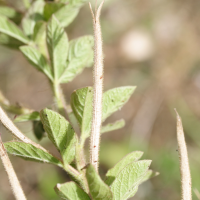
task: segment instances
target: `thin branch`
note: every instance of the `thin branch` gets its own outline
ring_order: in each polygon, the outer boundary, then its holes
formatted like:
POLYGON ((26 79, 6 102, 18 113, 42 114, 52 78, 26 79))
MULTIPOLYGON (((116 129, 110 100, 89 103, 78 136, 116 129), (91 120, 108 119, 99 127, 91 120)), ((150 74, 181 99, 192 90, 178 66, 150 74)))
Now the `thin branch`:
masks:
POLYGON ((9 118, 0 106, 0 120, 5 127, 6 128, 16 137, 20 140, 26 143, 31 144, 36 147, 41 149, 46 152, 48 151, 45 149, 40 145, 34 142, 28 138, 24 135, 23 134, 14 124, 9 118))
POLYGON ((191 183, 191 179, 189 163, 188 158, 187 148, 184 135, 182 123, 181 119, 178 113, 175 108, 175 111, 177 115, 177 139, 178 143, 179 161, 180 165, 181 183, 181 199, 184 200, 192 200, 191 183))
POLYGON ((89 4, 93 19, 94 33, 95 40, 94 59, 94 65, 93 78, 94 84, 93 105, 93 109, 92 128, 90 140, 90 162, 95 168, 98 172, 99 158, 100 138, 100 132, 102 120, 101 121, 102 115, 102 105, 103 85, 103 52, 102 43, 101 28, 99 19, 101 11, 104 1, 100 4, 100 5, 95 14, 94 16, 94 14, 90 2, 89 4))
POLYGON ((7 175, 9 179, 10 184, 13 191, 14 197, 15 195, 16 200, 26 200, 26 198, 20 184, 18 179, 16 175, 12 165, 10 161, 4 146, 2 142, 1 137, 0 138, 0 156, 4 167, 7 173, 7 175))

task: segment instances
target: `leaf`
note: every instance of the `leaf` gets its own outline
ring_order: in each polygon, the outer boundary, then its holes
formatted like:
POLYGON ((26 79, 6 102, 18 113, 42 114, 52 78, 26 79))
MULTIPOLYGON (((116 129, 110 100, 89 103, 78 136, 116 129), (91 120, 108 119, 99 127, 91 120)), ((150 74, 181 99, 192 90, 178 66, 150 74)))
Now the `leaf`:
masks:
POLYGON ((132 188, 128 196, 127 195, 127 199, 128 199, 134 196, 138 190, 138 186, 137 186, 133 188, 132 188))
POLYGON ((64 71, 66 67, 66 62, 68 51, 68 39, 67 35, 64 30, 60 25, 58 21, 53 15, 47 26, 47 44, 51 62, 54 76, 54 79, 57 81, 60 77, 64 71))
POLYGON ((121 171, 128 165, 133 162, 137 161, 138 160, 142 157, 143 153, 144 152, 139 151, 135 151, 127 155, 121 160, 112 168, 107 172, 106 177, 105 183, 110 186, 113 182, 119 173, 121 171))
POLYGON ((159 172, 155 172, 151 170, 148 170, 146 174, 141 181, 140 184, 154 177, 159 175, 159 172))
POLYGON ((56 193, 63 199, 72 200, 90 200, 90 198, 76 183, 72 182, 66 182, 68 183, 61 184, 57 184, 54 189, 55 189, 56 193))
POLYGON ((113 197, 112 193, 110 189, 102 180, 96 171, 94 167, 90 164, 89 164, 86 170, 86 177, 87 179, 90 192, 91 195, 93 200, 112 200, 113 198, 113 197))
POLYGON ((50 80, 53 80, 52 75, 51 69, 48 63, 47 62, 46 58, 35 48, 31 46, 24 46, 20 47, 20 49, 21 51, 31 64, 32 64, 39 70, 43 72, 47 75, 50 80))
POLYGON ((106 91, 103 95, 103 102, 102 115, 102 119, 103 121, 112 114, 116 111, 120 109, 121 109, 122 106, 128 101, 130 97, 133 93, 136 87, 134 86, 123 86, 125 87, 120 87, 116 88, 106 91))
POLYGON ((14 122, 23 122, 27 121, 40 120, 40 117, 39 112, 36 111, 28 114, 20 115, 15 118, 14 122))
POLYGON ((17 26, 11 21, 5 17, 4 16, 0 16, 0 32, 1 32, 20 41, 25 44, 28 44, 29 42, 29 40, 17 26))
POLYGON ((121 120, 119 120, 113 123, 110 123, 106 125, 101 127, 101 134, 107 132, 113 131, 124 127, 125 126, 125 122, 122 118, 121 120))
POLYGON ((71 96, 71 106, 74 114, 81 128, 81 140, 85 140, 88 136, 89 137, 91 129, 92 111, 92 106, 93 92, 93 88, 91 87, 85 87, 87 88, 82 88, 74 91, 71 96))
POLYGON ((34 31, 34 27, 37 21, 43 20, 43 16, 44 4, 45 4, 43 0, 36 0, 29 9, 22 21, 22 26, 25 33, 28 37, 32 39, 32 36, 34 31))
POLYGON ((24 44, 18 40, 11 37, 5 34, 1 33, 0 34, 0 44, 13 49, 17 49, 21 46, 24 44))
POLYGON ((132 194, 135 189, 140 183, 141 180, 145 175, 151 163, 151 161, 149 160, 145 160, 141 161, 133 162, 132 163, 128 165, 121 171, 119 173, 115 179, 111 186, 111 191, 113 192, 114 198, 116 200, 123 200, 129 198, 132 194))
POLYGON ((8 153, 12 154, 12 155, 20 157, 26 160, 28 160, 38 162, 48 163, 57 165, 61 167, 62 167, 62 163, 56 158, 54 157, 50 154, 46 152, 41 149, 37 148, 34 146, 33 145, 21 142, 5 142, 4 145, 8 153))
POLYGON ((35 43, 38 49, 41 53, 47 57, 48 57, 48 55, 46 45, 46 23, 43 21, 40 21, 36 22, 34 29, 33 36, 33 40, 35 43))
POLYGON ((65 164, 70 163, 74 160, 75 154, 75 150, 76 136, 74 131, 72 127, 67 120, 59 114, 53 111, 46 109, 45 109, 40 112, 40 114, 41 120, 43 124, 44 128, 47 133, 49 138, 55 145, 60 152, 62 156, 64 163, 65 164))
POLYGON ((33 123, 33 130, 34 134, 38 140, 41 140, 43 138, 45 131, 43 127, 43 123, 42 125, 41 121, 35 121, 31 122, 33 123))
POLYGON ((69 51, 67 61, 68 65, 61 78, 60 77, 60 82, 62 83, 66 83, 72 80, 80 73, 81 73, 85 66, 86 67, 91 66, 93 62, 93 52, 94 40, 93 36, 84 36, 77 39, 73 40, 70 41, 69 46, 69 51))
POLYGON ((20 23, 22 16, 22 14, 18 12, 14 9, 10 7, 6 6, 0 6, 0 15, 2 15, 10 19, 16 23, 18 23, 16 24, 20 23))

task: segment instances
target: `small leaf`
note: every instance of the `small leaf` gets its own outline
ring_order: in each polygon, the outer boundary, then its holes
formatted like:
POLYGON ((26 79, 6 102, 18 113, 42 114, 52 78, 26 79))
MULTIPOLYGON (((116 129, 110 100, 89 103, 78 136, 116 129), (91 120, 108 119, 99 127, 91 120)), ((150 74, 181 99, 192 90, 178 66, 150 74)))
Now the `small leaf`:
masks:
POLYGON ((10 7, 6 6, 0 6, 0 15, 2 15, 10 19, 16 23, 18 23, 16 24, 20 23, 22 16, 22 14, 18 12, 14 9, 10 7))
POLYGON ((91 87, 85 87, 87 88, 82 88, 74 91, 71 96, 71 106, 74 114, 81 128, 81 140, 85 140, 88 136, 89 137, 91 129, 92 111, 92 106, 93 92, 93 88, 91 87))
POLYGON ((33 40, 35 43, 38 49, 41 53, 47 57, 48 57, 47 49, 46 44, 46 23, 43 21, 39 21, 35 24, 33 36, 33 40))
POLYGON ((129 99, 130 97, 133 93, 136 87, 134 86, 126 86, 124 87, 120 87, 116 88, 106 91, 103 95, 103 102, 102 115, 102 119, 103 121, 112 114, 116 111, 120 109, 129 99))
POLYGON ((64 71, 66 67, 66 62, 68 51, 68 39, 67 35, 64 30, 60 25, 58 21, 53 15, 47 26, 47 44, 50 57, 55 80, 58 80, 64 71))
POLYGON ((51 69, 47 62, 46 58, 35 48, 31 46, 24 46, 20 47, 20 49, 21 51, 31 64, 32 64, 39 70, 43 72, 47 75, 50 80, 54 79, 52 77, 51 69))
POLYGON ((0 44, 13 49, 17 49, 21 46, 24 44, 18 40, 11 37, 5 34, 1 33, 0 34, 0 44))
POLYGON ((126 166, 124 169, 120 171, 114 181, 111 186, 111 191, 113 192, 114 198, 116 200, 123 200, 129 198, 132 194, 135 189, 140 183, 141 180, 145 175, 151 163, 151 161, 149 160, 142 160, 144 161, 140 161, 134 162, 126 166))
POLYGON ((12 155, 20 157, 26 160, 28 160, 38 162, 48 163, 57 165, 61 167, 62 167, 62 163, 56 158, 54 157, 50 154, 40 149, 33 146, 33 145, 21 142, 5 142, 4 145, 8 153, 12 154, 12 155))
POLYGON ((27 121, 40 120, 40 117, 39 112, 36 111, 31 113, 18 116, 15 118, 14 122, 23 122, 27 121))
POLYGON ((121 160, 112 168, 107 172, 106 177, 105 183, 110 186, 112 184, 116 177, 119 173, 121 171, 128 165, 133 162, 139 160, 143 154, 143 152, 139 151, 135 151, 127 155, 121 160))
POLYGON ((155 172, 151 170, 148 170, 146 174, 141 181, 140 184, 154 177, 159 175, 159 172, 155 172))
POLYGON ((33 121, 33 130, 34 134, 38 140, 41 140, 43 138, 45 131, 43 127, 43 123, 42 125, 41 121, 33 121))
POLYGON ((6 18, 7 17, 1 16, 0 17, 0 32, 1 32, 20 41, 25 44, 28 44, 29 42, 28 38, 24 35, 22 31, 11 21, 6 18))
POLYGON ((22 21, 22 26, 25 33, 28 37, 32 39, 32 36, 34 31, 34 27, 37 21, 43 20, 44 1, 42 0, 38 0, 34 2, 26 14, 22 21))
POLYGON ((73 40, 70 41, 69 46, 69 51, 67 61, 68 65, 61 78, 60 77, 60 82, 62 83, 66 83, 72 80, 80 73, 81 73, 85 66, 86 67, 91 66, 93 62, 93 50, 94 40, 93 36, 84 36, 77 39, 73 40))
POLYGON ((44 128, 47 133, 49 138, 55 145, 60 152, 62 156, 65 165, 66 164, 70 163, 74 160, 75 154, 75 150, 76 136, 74 131, 72 127, 66 119, 59 114, 53 111, 47 109, 43 109, 40 113, 41 120, 43 124, 44 128))
POLYGON ((113 197, 112 193, 110 189, 102 180, 96 171, 94 167, 90 164, 89 164, 86 170, 86 177, 87 179, 90 192, 91 195, 93 200, 112 200, 113 198, 113 197))
POLYGON ((103 133, 113 131, 124 127, 125 126, 125 122, 122 118, 121 120, 119 120, 113 123, 110 123, 106 125, 101 127, 101 133, 103 133))
POLYGON ((66 182, 68 183, 61 184, 57 184, 54 189, 55 189, 56 193, 58 194, 60 198, 68 200, 90 200, 90 197, 74 182, 66 182))

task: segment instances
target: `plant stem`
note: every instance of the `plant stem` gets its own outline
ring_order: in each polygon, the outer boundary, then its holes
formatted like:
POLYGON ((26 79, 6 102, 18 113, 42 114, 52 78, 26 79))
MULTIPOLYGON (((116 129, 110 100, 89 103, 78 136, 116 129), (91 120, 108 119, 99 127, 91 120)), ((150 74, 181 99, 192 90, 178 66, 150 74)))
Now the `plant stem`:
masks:
POLYGON ((191 183, 191 179, 189 163, 188 158, 187 148, 184 135, 181 119, 178 113, 175 108, 175 111, 177 115, 177 138, 178 144, 179 160, 180 164, 181 182, 181 199, 184 200, 192 200, 191 183))
POLYGON ((10 184, 14 195, 16 199, 17 200, 26 200, 26 198, 20 184, 18 179, 16 175, 12 165, 10 161, 4 146, 2 142, 1 137, 0 138, 0 156, 4 167, 7 173, 7 175, 9 179, 10 184))
POLYGON ((36 147, 41 149, 46 152, 48 152, 47 150, 42 147, 42 146, 34 142, 25 136, 14 124, 9 118, 0 106, 0 120, 5 127, 6 128, 16 137, 20 140, 26 143, 31 144, 36 147))
POLYGON ((94 64, 93 79, 94 83, 93 104, 93 111, 92 124, 92 128, 90 140, 90 162, 95 168, 98 173, 99 158, 100 140, 100 132, 102 120, 102 105, 103 85, 103 54, 102 43, 101 28, 99 19, 102 7, 104 2, 102 2, 99 7, 95 14, 96 15, 94 15, 90 2, 89 4, 93 19, 94 35, 95 39, 94 60, 94 64))

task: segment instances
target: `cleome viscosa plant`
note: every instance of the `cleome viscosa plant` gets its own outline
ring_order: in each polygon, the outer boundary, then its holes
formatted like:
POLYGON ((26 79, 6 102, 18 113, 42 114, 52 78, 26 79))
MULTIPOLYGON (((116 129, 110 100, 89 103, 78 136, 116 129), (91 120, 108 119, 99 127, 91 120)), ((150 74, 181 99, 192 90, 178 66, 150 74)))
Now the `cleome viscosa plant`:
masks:
POLYGON ((107 171, 105 180, 102 180, 98 173, 99 163, 100 135, 107 132, 122 128, 125 123, 123 119, 106 125, 101 125, 107 118, 122 107, 129 99, 136 87, 134 86, 127 86, 111 89, 103 93, 103 56, 100 21, 99 19, 103 3, 103 1, 97 10, 93 13, 91 4, 90 7, 92 14, 94 29, 94 36, 85 36, 69 41, 64 28, 71 23, 78 13, 80 8, 87 0, 62 0, 49 2, 41 0, 37 0, 30 3, 24 0, 26 9, 25 13, 23 16, 12 8, 5 5, 0 6, 0 43, 9 47, 14 48, 22 53, 27 60, 37 69, 43 73, 49 81, 57 107, 57 111, 47 108, 44 109, 39 112, 29 109, 12 105, 6 99, 1 93, 0 96, 0 119, 3 125, 14 135, 16 139, 9 142, 1 143, 0 151, 2 160, 10 181, 15 196, 17 200, 26 199, 12 167, 8 157, 7 153, 17 156, 23 159, 55 165, 66 171, 71 178, 71 182, 59 183, 54 188, 57 193, 62 199, 75 200, 125 200, 133 197, 136 193, 140 184, 150 178, 156 175, 150 168, 151 160, 139 160, 143 153, 139 151, 132 152, 125 157, 112 168, 107 171), (14 122, 32 121, 36 138, 41 140, 45 131, 49 139, 57 149, 60 154, 59 158, 55 156, 43 147, 26 137, 13 123, 7 116, 1 107, 10 112, 18 114, 14 122), (71 100, 68 104, 64 98, 60 85, 72 81, 86 67, 92 66, 94 58, 94 85, 75 90, 71 95, 71 100), (86 160, 84 153, 85 141, 90 137, 90 161, 86 160), (81 134, 78 136, 74 129, 78 124, 81 134))

